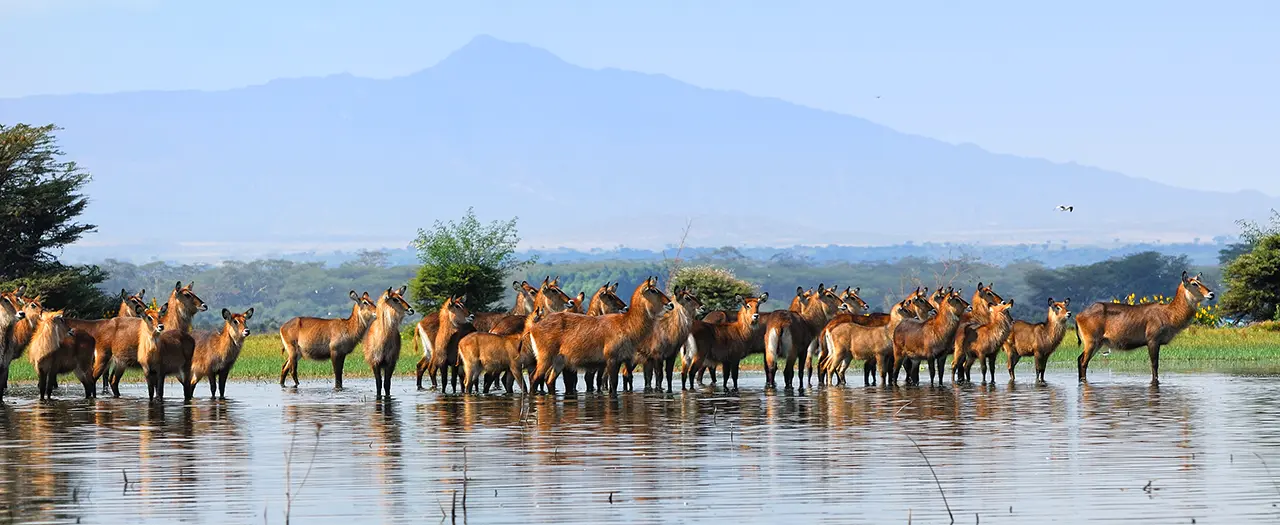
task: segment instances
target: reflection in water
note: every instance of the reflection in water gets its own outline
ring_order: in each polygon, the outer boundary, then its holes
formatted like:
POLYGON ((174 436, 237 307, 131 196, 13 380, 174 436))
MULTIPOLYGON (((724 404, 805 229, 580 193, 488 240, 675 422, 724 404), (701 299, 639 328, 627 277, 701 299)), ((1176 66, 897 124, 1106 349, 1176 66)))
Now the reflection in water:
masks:
POLYGON ((371 401, 364 383, 338 393, 318 382, 294 391, 256 383, 239 385, 236 399, 150 406, 139 389, 118 400, 36 402, 21 396, 0 407, 0 501, 2 521, 239 523, 283 521, 287 494, 293 494, 291 516, 306 523, 451 521, 455 513, 461 522, 670 522, 712 518, 732 522, 819 520, 883 522, 947 520, 932 475, 908 435, 930 459, 956 516, 980 515, 982 523, 1101 519, 1116 520, 1268 522, 1280 519, 1280 498, 1258 456, 1280 466, 1280 396, 1271 377, 1173 375, 1155 389, 1141 376, 1119 376, 1081 386, 1069 374, 1051 375, 1049 385, 1008 384, 910 388, 819 388, 803 395, 763 390, 760 376, 744 377, 742 394, 729 396, 707 390, 689 394, 570 398, 443 395, 402 390, 388 401, 371 401))

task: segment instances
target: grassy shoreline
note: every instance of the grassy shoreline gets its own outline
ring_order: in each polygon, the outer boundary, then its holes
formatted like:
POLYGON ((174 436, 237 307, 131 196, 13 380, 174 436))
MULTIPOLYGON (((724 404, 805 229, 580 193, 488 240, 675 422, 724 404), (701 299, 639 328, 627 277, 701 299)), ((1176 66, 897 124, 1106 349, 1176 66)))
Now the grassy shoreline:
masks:
MULTIPOLYGON (((1216 328, 1190 327, 1161 351, 1160 371, 1181 372, 1204 372, 1255 373, 1280 371, 1280 326, 1269 325, 1249 328, 1216 328)), ((283 358, 278 337, 274 334, 259 334, 248 338, 240 358, 230 376, 231 380, 278 381, 283 358)), ((1109 369, 1129 371, 1149 371, 1147 352, 1142 349, 1126 352, 1112 352, 1107 356, 1098 355, 1091 363, 1091 369, 1109 369)), ((1050 368, 1074 368, 1079 351, 1074 331, 1069 330, 1050 361, 1050 368)), ((403 350, 397 368, 397 375, 413 376, 420 353, 413 352, 411 336, 403 337, 403 350)), ((327 361, 304 361, 298 367, 299 378, 332 378, 332 365, 327 361)), ((345 362, 344 377, 371 377, 372 373, 364 361, 361 349, 357 348, 345 362)), ((9 381, 16 382, 31 382, 36 378, 26 357, 13 361, 9 381)), ((754 355, 743 361, 743 368, 760 369, 763 364, 762 356, 754 355)), ((1033 377, 1031 361, 1026 359, 1019 363, 1019 376, 1033 377)), ((130 370, 123 379, 127 382, 142 382, 140 370, 130 370)), ((1002 353, 997 368, 1004 372, 1005 360, 1002 353)), ((74 380, 69 375, 60 381, 74 380)))

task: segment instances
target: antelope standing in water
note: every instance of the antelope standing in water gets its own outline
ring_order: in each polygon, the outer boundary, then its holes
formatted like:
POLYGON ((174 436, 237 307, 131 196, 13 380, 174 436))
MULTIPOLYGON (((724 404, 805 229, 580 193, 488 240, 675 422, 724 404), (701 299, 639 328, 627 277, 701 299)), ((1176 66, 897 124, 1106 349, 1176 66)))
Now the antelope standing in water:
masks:
POLYGON ((1048 298, 1048 309, 1046 321, 1033 324, 1019 320, 1014 322, 1011 333, 1003 346, 1007 356, 1010 380, 1014 381, 1014 370, 1021 357, 1033 357, 1037 381, 1043 382, 1048 359, 1060 344, 1064 336, 1067 322, 1071 315, 1069 309, 1070 297, 1061 302, 1055 302, 1052 298, 1048 298))
POLYGON ((421 386, 421 375, 423 371, 428 371, 434 389, 437 387, 437 373, 439 377, 439 388, 442 392, 452 382, 452 389, 456 393, 461 372, 458 351, 458 342, 468 334, 475 331, 473 325, 474 316, 465 306, 465 296, 448 298, 440 309, 432 316, 437 318, 434 342, 431 346, 431 354, 424 354, 424 359, 430 359, 425 366, 421 361, 418 367, 418 381, 421 386))
POLYGON ((758 307, 768 299, 767 291, 758 298, 736 296, 735 300, 739 303, 739 309, 735 312, 734 321, 730 323, 712 323, 694 320, 682 351, 682 390, 694 388, 695 373, 705 368, 723 367, 724 388, 728 390, 729 381, 732 376, 735 391, 738 387, 738 368, 740 361, 750 353, 750 342, 760 317, 758 307))
POLYGON ((291 375, 294 387, 298 387, 297 366, 298 360, 303 357, 319 361, 328 360, 332 363, 336 389, 342 389, 342 377, 345 360, 364 336, 377 314, 376 306, 366 291, 362 296, 351 290, 348 297, 354 302, 350 315, 344 319, 331 319, 308 317, 296 317, 286 322, 279 330, 285 360, 280 377, 280 385, 284 387, 286 377, 291 375))
MULTIPOLYGON (((656 385, 652 388, 661 391, 663 382, 663 374, 666 373, 667 392, 672 392, 674 367, 681 350, 687 343, 696 317, 706 312, 701 303, 695 295, 687 289, 680 289, 673 292, 675 309, 659 320, 647 341, 641 344, 637 357, 644 362, 645 391, 650 390, 651 377, 656 376, 656 385)), ((626 388, 630 390, 630 369, 628 369, 626 388)))
MULTIPOLYGON (((499 334, 508 334, 522 330, 525 315, 540 305, 550 312, 560 312, 574 307, 574 301, 565 294, 558 284, 558 277, 553 282, 548 275, 536 290, 526 282, 517 283, 522 294, 532 293, 532 303, 527 311, 517 313, 524 309, 522 298, 518 298, 517 308, 512 310, 513 314, 499 316, 500 318, 490 319, 491 325, 478 323, 486 328, 482 330, 474 322, 469 325, 468 330, 484 331, 499 334)), ((416 370, 418 390, 423 390, 422 379, 424 374, 431 376, 434 388, 437 372, 436 366, 442 362, 434 357, 440 318, 437 311, 425 314, 415 327, 413 339, 413 351, 417 351, 418 344, 422 345, 422 357, 417 364, 416 370)), ((461 363, 451 362, 449 366, 455 366, 461 363)))
MULTIPOLYGON (((586 315, 596 316, 615 313, 624 313, 627 308, 626 304, 616 293, 618 282, 611 284, 607 282, 594 293, 586 312, 586 315)), ((595 378, 594 385, 603 391, 605 384, 605 373, 604 366, 602 365, 591 371, 586 371, 586 392, 594 391, 592 378, 595 378)), ((577 372, 571 369, 566 369, 562 374, 567 385, 566 390, 576 390, 577 380, 577 372)), ((630 389, 631 383, 631 375, 634 369, 635 363, 627 363, 623 372, 624 389, 630 389)), ((573 312, 576 308, 567 311, 573 312)))
POLYGON ((1083 346, 1082 353, 1078 358, 1079 380, 1085 381, 1089 362, 1098 349, 1105 347, 1120 351, 1129 351, 1145 346, 1148 350, 1153 384, 1159 384, 1158 365, 1160 348, 1170 342, 1194 320, 1200 302, 1214 299, 1214 293, 1203 284, 1201 274, 1190 278, 1184 270, 1172 302, 1165 304, 1154 303, 1138 305, 1098 302, 1081 311, 1076 317, 1078 343, 1083 346))
POLYGON ((402 343, 399 328, 404 316, 414 314, 412 307, 404 300, 403 295, 407 287, 397 290, 389 287, 377 301, 377 318, 364 336, 363 349, 366 362, 371 368, 375 379, 377 398, 390 397, 390 389, 391 379, 399 359, 402 343))
POLYGON ((554 381, 564 369, 588 370, 603 363, 606 367, 610 394, 616 396, 618 384, 618 372, 621 365, 634 359, 638 344, 646 339, 660 317, 676 308, 671 301, 657 286, 657 278, 651 277, 640 284, 633 293, 627 313, 590 316, 560 312, 551 314, 530 331, 529 340, 537 355, 537 368, 533 379, 535 383, 545 381, 548 393, 555 393, 554 381))
MULTIPOLYGON (((160 323, 166 332, 162 335, 156 351, 149 355, 157 372, 163 371, 164 375, 158 379, 162 382, 167 375, 178 374, 180 381, 188 381, 190 360, 193 355, 195 343, 189 334, 193 317, 199 312, 207 310, 207 306, 193 291, 193 281, 184 286, 178 280, 168 300, 164 305, 160 323)), ((98 356, 109 358, 106 362, 96 367, 95 373, 102 375, 110 373, 109 384, 114 397, 119 397, 119 384, 128 368, 142 368, 137 329, 140 325, 124 317, 112 321, 117 329, 109 338, 109 348, 97 350, 98 356)), ((184 384, 184 393, 189 393, 192 389, 184 384)))
POLYGON ((217 332, 201 332, 195 335, 196 344, 191 371, 192 375, 191 382, 196 385, 207 376, 213 398, 219 397, 219 391, 225 400, 225 385, 230 371, 240 355, 244 341, 250 333, 246 322, 253 317, 254 308, 250 308, 241 314, 233 313, 224 307, 221 313, 224 321, 222 329, 217 332))
POLYGON ((63 373, 74 373, 84 387, 86 398, 93 398, 96 394, 96 382, 92 374, 94 358, 94 347, 91 336, 87 341, 77 339, 75 330, 68 325, 61 310, 43 312, 28 346, 27 357, 37 374, 40 400, 52 399, 56 376, 63 373))
POLYGON ((26 314, 21 296, 25 291, 25 286, 21 286, 11 292, 0 292, 0 400, 2 400, 6 390, 10 364, 13 358, 13 353, 11 349, 11 335, 15 326, 20 322, 25 323, 26 314))
MULTIPOLYGON (((888 316, 887 322, 880 326, 849 321, 838 323, 834 320, 823 331, 824 346, 828 349, 826 360, 820 363, 821 373, 832 376, 832 384, 847 384, 845 375, 851 361, 855 359, 864 361, 864 384, 868 386, 875 384, 875 378, 877 367, 882 381, 886 380, 894 361, 893 352, 893 335, 896 328, 904 319, 921 320, 912 299, 909 298, 895 304, 888 316)), ((930 307, 925 311, 932 313, 934 309, 930 307)))
MULTIPOLYGON (((949 288, 936 295, 937 315, 925 321, 904 320, 898 324, 893 334, 894 360, 890 381, 895 384, 900 371, 906 368, 908 384, 919 384, 919 366, 922 361, 928 364, 932 382, 935 364, 935 356, 954 348, 955 333, 958 328, 961 314, 970 310, 971 306, 961 298, 957 290, 949 288)), ((939 384, 943 377, 939 374, 939 384)))
MULTIPOLYGON (((545 310, 538 306, 534 312, 526 316, 524 330, 520 333, 500 335, 483 332, 474 332, 466 334, 458 343, 459 353, 463 366, 463 391, 479 393, 479 384, 482 374, 493 377, 500 375, 512 377, 504 385, 508 394, 513 393, 513 382, 518 381, 522 393, 529 392, 521 369, 532 365, 535 360, 531 348, 521 342, 544 314, 545 310)), ((484 391, 488 392, 487 380, 484 391)))
POLYGON ((987 311, 990 321, 980 325, 972 323, 963 326, 957 331, 952 362, 952 373, 953 381, 971 382, 971 369, 976 359, 981 365, 982 382, 986 383, 988 370, 990 370, 992 384, 995 380, 995 364, 998 353, 1003 347, 1009 337, 1014 322, 1010 310, 1015 305, 1013 301, 1002 302, 989 306, 987 311))

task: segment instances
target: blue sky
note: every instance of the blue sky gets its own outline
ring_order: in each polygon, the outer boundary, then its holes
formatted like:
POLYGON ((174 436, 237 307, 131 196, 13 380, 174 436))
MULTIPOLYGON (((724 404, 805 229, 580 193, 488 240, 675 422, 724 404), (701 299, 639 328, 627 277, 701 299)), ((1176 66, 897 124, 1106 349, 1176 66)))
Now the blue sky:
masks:
POLYGON ((958 2, 748 1, 522 2, 318 1, 0 0, 0 97, 152 89, 226 89, 281 78, 346 72, 367 77, 394 77, 429 67, 478 34, 537 45, 579 65, 661 73, 704 87, 738 90, 862 117, 905 131, 958 143, 971 142, 992 151, 1093 165, 1185 187, 1226 190, 1255 189, 1280 196, 1280 175, 1273 151, 1280 129, 1280 3, 1264 1, 1215 2, 1153 1, 1047 3, 1018 1, 958 2))

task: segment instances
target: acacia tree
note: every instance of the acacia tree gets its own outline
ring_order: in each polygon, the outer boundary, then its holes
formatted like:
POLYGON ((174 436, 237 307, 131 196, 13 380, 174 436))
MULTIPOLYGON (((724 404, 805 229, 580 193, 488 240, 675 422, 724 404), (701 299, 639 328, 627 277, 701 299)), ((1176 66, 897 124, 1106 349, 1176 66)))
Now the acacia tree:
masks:
POLYGON ((416 308, 426 313, 438 307, 447 297, 466 295, 468 308, 478 311, 491 311, 509 288, 505 283, 507 277, 533 263, 535 258, 522 260, 514 254, 519 240, 515 218, 508 221, 494 221, 484 226, 470 207, 460 222, 436 222, 431 230, 420 229, 412 245, 417 249, 421 267, 409 286, 416 308))
POLYGON ((19 284, 27 284, 29 293, 44 295, 46 304, 65 309, 74 317, 99 318, 113 306, 110 298, 95 287, 106 278, 97 266, 67 266, 57 261, 56 251, 80 239, 84 234, 95 230, 96 226, 76 221, 90 201, 80 192, 91 176, 73 162, 63 159, 64 153, 58 149, 54 126, 8 125, 0 124, 0 257, 0 288, 11 288, 19 284))

